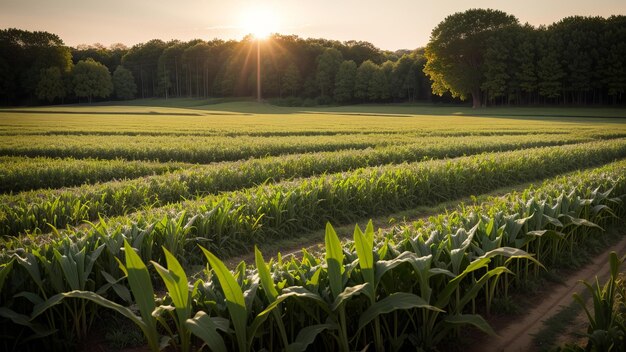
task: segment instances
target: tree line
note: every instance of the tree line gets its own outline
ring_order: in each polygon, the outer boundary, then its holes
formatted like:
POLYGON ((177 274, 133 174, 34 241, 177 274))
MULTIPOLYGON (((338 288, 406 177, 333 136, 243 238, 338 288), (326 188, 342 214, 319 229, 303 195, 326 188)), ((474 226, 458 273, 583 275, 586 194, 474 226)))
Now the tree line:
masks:
MULTIPOLYGON (((210 40, 172 41, 152 40, 129 48, 119 43, 108 47, 98 44, 68 48, 57 35, 45 32, 30 32, 16 29, 0 30, 0 78, 0 95, 4 104, 16 104, 20 103, 92 101, 92 99, 122 99, 164 97, 208 98, 213 97, 245 97, 256 95, 256 40, 249 35, 238 41, 210 40)), ((294 35, 274 35, 260 42, 263 97, 287 104, 313 104, 426 100, 430 98, 430 82, 423 72, 425 61, 423 50, 401 50, 394 52, 380 50, 368 42, 356 41, 341 42, 322 39, 304 39, 294 35)))
POLYGON ((210 40, 172 41, 153 40, 130 47, 118 44, 107 47, 97 44, 68 48, 57 35, 45 32, 31 32, 15 29, 0 30, 0 96, 3 104, 90 101, 94 99, 113 99, 189 97, 194 98, 255 96, 256 92, 257 44, 261 52, 261 85, 264 98, 288 105, 342 104, 372 102, 396 102, 429 100, 449 101, 471 99, 474 106, 501 104, 623 104, 626 85, 626 16, 598 17, 568 17, 549 26, 522 25, 514 16, 495 10, 473 9, 449 16, 434 29, 427 47, 414 50, 385 51, 363 41, 337 41, 276 34, 260 42, 248 35, 239 41, 210 40))
POLYGON ((623 104, 626 85, 626 16, 612 16, 608 18, 574 16, 565 18, 549 26, 534 27, 527 24, 522 25, 516 17, 497 10, 473 9, 450 15, 434 29, 425 51, 427 62, 424 70, 432 81, 433 92, 437 94, 451 93, 455 97, 463 99, 471 97, 474 107, 496 104, 623 104))

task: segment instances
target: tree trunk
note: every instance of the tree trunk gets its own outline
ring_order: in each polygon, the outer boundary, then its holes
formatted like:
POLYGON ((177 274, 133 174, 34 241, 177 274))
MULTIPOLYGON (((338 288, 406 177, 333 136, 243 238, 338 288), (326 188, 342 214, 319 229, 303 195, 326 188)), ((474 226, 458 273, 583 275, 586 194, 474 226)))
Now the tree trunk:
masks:
POLYGON ((179 97, 180 97, 180 86, 178 72, 177 58, 175 55, 174 59, 175 71, 176 89, 176 96, 179 97))
POLYGON ((145 98, 144 84, 143 73, 143 69, 141 64, 140 66, 140 76, 141 88, 141 92, 142 98, 145 98))
POLYGON ((472 97, 472 104, 473 102, 472 108, 480 108, 481 106, 481 102, 480 91, 477 89, 474 90, 473 89, 471 93, 472 97))

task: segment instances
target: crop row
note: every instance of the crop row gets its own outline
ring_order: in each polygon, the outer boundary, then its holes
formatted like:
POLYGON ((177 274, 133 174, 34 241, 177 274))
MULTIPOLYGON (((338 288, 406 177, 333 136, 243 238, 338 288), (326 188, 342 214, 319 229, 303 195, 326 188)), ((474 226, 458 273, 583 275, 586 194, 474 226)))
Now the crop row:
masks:
MULTIPOLYGON (((277 165, 271 171, 254 178, 251 182, 258 183, 272 177, 280 179, 285 177, 306 176, 321 172, 343 171, 351 168, 419 160, 426 157, 435 158, 452 157, 480 152, 516 149, 526 147, 558 145, 592 141, 592 138, 577 135, 569 136, 536 134, 522 139, 515 137, 498 137, 425 138, 419 143, 394 146, 330 152, 308 153, 301 155, 284 156, 280 161, 271 160, 268 164, 277 165), (301 159, 305 159, 308 166, 303 171, 301 159), (291 168, 299 170, 295 172, 280 172, 291 168), (297 162, 295 168, 289 165, 297 162)), ((177 164, 161 165, 157 163, 133 161, 126 164, 120 160, 69 159, 10 157, 0 157, 0 164, 4 170, 0 175, 0 191, 11 191, 15 193, 27 189, 33 189, 41 187, 52 188, 65 187, 124 178, 133 178, 151 173, 149 169, 153 168, 155 173, 161 173, 165 171, 191 167, 191 165, 177 164)), ((249 168, 238 163, 224 163, 194 169, 195 176, 187 175, 185 179, 197 179, 199 173, 211 173, 211 170, 232 168, 245 170, 249 168)), ((187 198, 196 192, 210 192, 240 188, 236 181, 232 188, 218 188, 223 182, 218 182, 218 186, 184 192, 181 196, 187 198)), ((263 169, 268 169, 266 162, 260 161, 263 169)), ((243 164, 253 164, 258 162, 249 160, 243 164)))
POLYGON ((198 163, 205 163, 236 160, 273 155, 328 151, 347 149, 364 149, 369 147, 418 142, 415 136, 401 134, 397 135, 378 134, 365 137, 360 135, 264 137, 186 136, 173 136, 169 137, 151 136, 28 136, 28 143, 24 143, 24 137, 12 136, 0 140, 0 155, 88 158, 112 159, 176 161, 198 163))
MULTIPOLYGON (((210 163, 280 155, 342 150, 347 149, 362 149, 387 146, 420 143, 426 144, 443 143, 453 138, 427 137, 411 134, 380 134, 366 135, 356 134, 321 136, 244 137, 210 136, 112 136, 73 135, 53 136, 28 136, 28 143, 24 143, 24 136, 12 136, 0 139, 0 155, 37 157, 35 156, 112 159, 174 161, 196 163, 210 163)), ((609 139, 625 136, 619 133, 599 133, 587 131, 573 134, 539 134, 546 140, 577 141, 595 139, 609 139)), ((491 136, 493 138, 514 139, 514 136, 491 136)), ((489 136, 469 136, 465 138, 489 138, 489 136)), ((525 135, 524 139, 533 138, 525 135)))
POLYGON ((233 275, 212 252, 201 249, 212 270, 191 285, 175 248, 164 245, 162 254, 145 251, 146 239, 154 236, 155 227, 133 234, 99 231, 78 238, 62 236, 43 244, 29 245, 5 253, 0 271, 0 325, 11 328, 3 341, 5 347, 24 348, 20 343, 59 343, 59 335, 68 339, 85 337, 97 312, 96 305, 117 311, 139 326, 152 350, 159 351, 161 341, 178 350, 185 351, 204 343, 213 351, 240 350, 276 350, 303 351, 309 348, 345 351, 371 348, 378 351, 416 349, 430 350, 455 341, 461 327, 470 325, 490 334, 494 331, 477 311, 489 312, 494 298, 507 298, 509 290, 532 278, 559 256, 575 256, 574 248, 590 239, 602 239, 604 228, 624 218, 623 195, 626 191, 626 162, 621 161, 595 170, 569 175, 506 197, 493 199, 486 205, 463 208, 402 230, 404 238, 396 243, 392 237, 376 236, 370 223, 364 232, 356 227, 353 240, 342 245, 330 224, 326 228, 324 257, 303 251, 301 260, 278 258, 267 263, 256 250, 254 268, 240 263, 233 275), (166 286, 166 297, 155 301, 150 269, 144 264, 147 259, 156 259, 151 265, 166 286), (52 330, 58 331, 56 342, 45 339, 52 330), (138 312, 126 306, 138 306, 138 312))
MULTIPOLYGON (((357 168, 392 163, 412 162, 428 158, 456 157, 467 154, 566 144, 584 141, 584 137, 555 138, 551 139, 544 135, 537 135, 524 139, 510 138, 471 137, 448 139, 433 139, 425 143, 360 150, 351 150, 282 156, 236 162, 220 163, 196 167, 162 175, 121 182, 111 182, 98 185, 89 185, 72 189, 37 191, 8 196, 0 196, 0 214, 6 214, 0 217, 0 234, 16 234, 24 231, 46 228, 48 223, 60 227, 78 223, 84 220, 95 220, 98 215, 111 216, 121 215, 147 206, 159 206, 208 194, 250 187, 271 180, 276 181, 297 177, 305 177, 328 172, 350 171, 357 168)), ((59 164, 51 163, 53 169, 59 164)), ((101 161, 106 167, 108 161, 101 161)), ((28 182, 25 177, 22 182, 28 182)))
POLYGON ((392 135, 399 134, 408 134, 419 137, 430 137, 434 136, 441 137, 485 136, 519 136, 530 135, 538 133, 543 134, 572 134, 571 130, 549 130, 537 132, 535 129, 525 129, 513 130, 509 129, 497 130, 453 131, 447 131, 425 132, 418 129, 410 130, 391 130, 382 132, 378 131, 344 130, 311 130, 289 131, 213 131, 198 130, 178 131, 164 131, 120 130, 105 129, 97 130, 92 129, 86 130, 47 130, 7 131, 0 130, 0 136, 31 136, 35 135, 50 136, 64 136, 69 135, 80 136, 84 135, 103 136, 209 136, 217 136, 236 137, 240 136, 249 137, 276 137, 299 136, 325 136, 348 135, 358 135, 366 137, 370 135, 375 135, 383 133, 392 135))
MULTIPOLYGON (((423 205, 429 205, 491 190, 501 187, 543 178, 584 167, 595 166, 626 156, 626 140, 618 140, 567 146, 551 147, 481 155, 448 160, 359 169, 353 172, 327 175, 301 180, 290 181, 212 196, 142 211, 129 216, 102 221, 92 228, 81 227, 70 231, 81 237, 87 232, 122 233, 129 238, 149 228, 151 236, 141 238, 149 244, 137 246, 149 251, 164 245, 178 255, 197 250, 193 243, 200 241, 210 249, 218 249, 225 254, 249 249, 254 243, 288 237, 294 233, 323 227, 326 221, 341 223, 350 222, 357 218, 423 205)), ((82 205, 86 209, 72 213, 78 206, 58 208, 52 221, 68 215, 70 219, 87 218, 88 205, 82 205)), ((6 213, 6 227, 16 224, 26 227, 32 220, 32 212, 27 214, 19 213, 6 213)), ((184 254, 187 259, 194 260, 194 255, 184 254)), ((39 236, 42 240, 48 236, 39 236)))
POLYGON ((164 163, 144 161, 130 161, 118 159, 110 160, 86 159, 74 159, 70 158, 54 159, 42 157, 31 158, 3 156, 0 160, 0 193, 10 192, 17 193, 22 191, 35 189, 68 187, 113 180, 130 179, 145 176, 160 174, 189 167, 189 164, 177 163, 164 163))

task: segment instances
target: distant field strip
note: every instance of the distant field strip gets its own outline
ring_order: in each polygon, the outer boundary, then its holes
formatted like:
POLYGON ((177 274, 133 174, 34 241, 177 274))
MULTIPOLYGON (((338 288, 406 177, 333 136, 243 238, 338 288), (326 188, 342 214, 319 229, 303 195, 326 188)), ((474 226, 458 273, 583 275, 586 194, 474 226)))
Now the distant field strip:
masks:
MULTIPOLYGON (((599 131, 608 131, 626 133, 626 119, 609 119, 602 116, 624 116, 623 109, 558 109, 558 114, 548 109, 491 109, 479 112, 490 115, 478 117, 463 116, 463 114, 476 114, 475 110, 462 108, 403 106, 361 106, 309 109, 305 111, 284 108, 253 106, 243 114, 224 110, 230 107, 238 108, 242 105, 232 106, 224 104, 207 106, 205 110, 153 107, 124 107, 118 106, 86 107, 72 107, 73 114, 17 113, 0 110, 0 134, 33 133, 119 134, 140 135, 189 135, 274 136, 297 135, 319 135, 361 133, 413 133, 423 135, 467 135, 509 133, 561 133, 599 131), (593 118, 567 117, 581 114, 589 115, 598 114, 593 118), (181 113, 201 113, 205 116, 182 116, 181 113), (543 115, 559 115, 564 117, 554 119, 543 115), (343 115, 348 112, 362 115, 343 115), (390 117, 399 114, 407 117, 390 117), (138 111, 147 115, 135 115, 138 111), (108 111, 117 113, 106 115, 108 111), (128 111, 128 115, 118 114, 128 111), (513 114, 517 117, 504 117, 513 114)), ((64 111, 69 109, 61 107, 56 108, 48 107, 41 111, 64 111)))
MULTIPOLYGON (((169 222, 186 223, 193 217, 197 216, 185 236, 191 236, 201 243, 225 253, 248 249, 254 242, 284 238, 295 232, 321 228, 328 221, 343 223, 366 216, 377 215, 422 205, 431 205, 473 194, 480 194, 498 188, 545 178, 581 168, 601 165, 626 156, 626 139, 604 142, 595 142, 576 145, 552 147, 486 154, 455 159, 365 168, 354 171, 296 180, 211 196, 146 210, 127 216, 106 220, 107 232, 132 231, 159 223, 166 227, 169 222)), ((59 200, 29 209, 14 203, 12 208, 3 209, 2 233, 15 235, 26 230, 38 227, 45 231, 47 222, 61 228, 64 223, 74 223, 97 216, 90 213, 90 204, 77 202, 64 204, 59 200)))
POLYGON ((11 192, 16 193, 23 191, 44 188, 54 188, 68 187, 107 181, 115 179, 131 179, 144 176, 159 174, 190 167, 190 164, 176 163, 165 163, 141 161, 113 160, 81 159, 35 157, 37 158, 2 156, 0 160, 0 192, 5 193, 11 192))
MULTIPOLYGON (((358 135, 366 137, 372 135, 376 136, 382 133, 378 131, 327 130, 327 131, 308 130, 296 131, 269 131, 261 132, 245 131, 239 132, 235 131, 227 132, 197 131, 182 131, 178 132, 160 131, 119 131, 104 129, 102 130, 58 130, 52 131, 48 130, 42 131, 33 130, 27 131, 0 131, 0 136, 90 136, 171 136, 175 137, 184 136, 197 136, 202 137, 211 136, 234 137, 242 136, 247 137, 274 137, 297 136, 325 136, 358 135)), ((402 135, 419 137, 482 136, 519 136, 530 135, 538 133, 536 130, 526 130, 522 129, 518 130, 508 129, 509 130, 465 131, 429 131, 425 132, 417 130, 409 132, 405 131, 385 131, 384 135, 402 135)), ((614 135, 614 133, 595 133, 591 132, 575 133, 565 130, 557 131, 550 131, 546 130, 539 133, 546 135, 555 134, 567 135, 576 134, 614 135)), ((619 136, 626 137, 626 132, 622 132, 619 136)))

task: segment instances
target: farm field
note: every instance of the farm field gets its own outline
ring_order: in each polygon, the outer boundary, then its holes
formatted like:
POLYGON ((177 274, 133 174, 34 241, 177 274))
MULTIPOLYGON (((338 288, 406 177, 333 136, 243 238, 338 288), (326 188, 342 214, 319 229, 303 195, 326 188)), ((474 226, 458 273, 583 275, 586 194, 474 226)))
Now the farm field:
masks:
POLYGON ((287 108, 249 102, 179 99, 145 99, 125 103, 0 109, 0 346, 2 350, 72 349, 102 326, 100 318, 123 319, 145 339, 140 344, 157 351, 164 340, 173 350, 192 351, 204 346, 213 351, 248 350, 359 350, 448 349, 465 341, 464 327, 472 327, 472 334, 494 334, 488 320, 496 306, 552 267, 567 265, 587 254, 589 244, 608 243, 607 230, 623 225, 626 214, 626 110, 606 108, 491 108, 487 110, 428 105, 372 105, 314 108, 287 108), (278 254, 302 249, 297 243, 280 248, 294 238, 321 245, 317 251, 303 250, 293 257, 278 254), (419 208, 440 209, 427 218, 395 218, 419 208), (389 225, 379 230, 367 222, 371 217, 389 225), (247 263, 228 265, 235 256, 251 258, 247 263), (262 254, 258 248, 273 248, 262 254))

